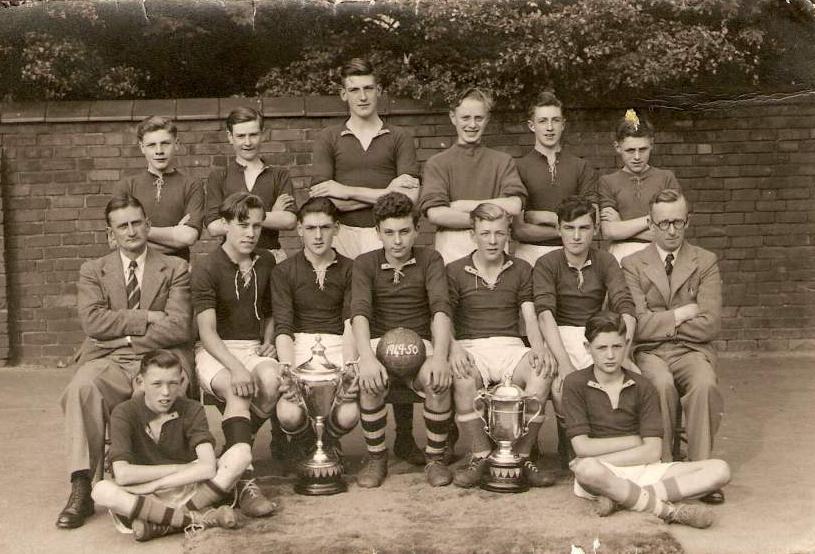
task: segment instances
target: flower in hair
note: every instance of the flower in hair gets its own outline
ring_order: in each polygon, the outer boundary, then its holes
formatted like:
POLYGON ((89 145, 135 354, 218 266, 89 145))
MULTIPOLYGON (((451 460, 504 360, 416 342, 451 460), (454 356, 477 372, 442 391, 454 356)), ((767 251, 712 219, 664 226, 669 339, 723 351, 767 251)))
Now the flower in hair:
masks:
POLYGON ((640 124, 640 120, 636 113, 634 109, 628 109, 625 114, 624 121, 631 126, 632 126, 634 131, 638 130, 640 124))

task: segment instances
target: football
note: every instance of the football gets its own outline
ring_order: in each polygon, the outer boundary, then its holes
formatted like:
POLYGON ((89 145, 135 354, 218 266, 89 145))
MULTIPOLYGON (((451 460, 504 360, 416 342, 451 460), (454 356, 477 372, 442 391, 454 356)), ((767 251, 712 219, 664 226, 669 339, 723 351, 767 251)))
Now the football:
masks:
POLYGON ((407 379, 412 379, 418 372, 426 358, 426 350, 424 342, 416 332, 402 327, 398 327, 387 332, 382 336, 377 346, 376 355, 379 360, 386 368, 390 374, 407 379))

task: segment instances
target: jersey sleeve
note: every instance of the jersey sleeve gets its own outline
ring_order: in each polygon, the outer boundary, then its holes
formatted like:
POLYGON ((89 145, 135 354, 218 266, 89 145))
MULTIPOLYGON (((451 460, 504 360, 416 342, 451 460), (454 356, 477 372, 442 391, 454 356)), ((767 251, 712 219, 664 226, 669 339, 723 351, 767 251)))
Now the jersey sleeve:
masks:
POLYGON ((133 464, 134 460, 133 446, 132 427, 129 420, 130 411, 127 409, 128 405, 124 403, 117 406, 113 411, 110 417, 110 428, 109 430, 111 443, 110 452, 110 458, 111 462, 123 461, 133 464))
POLYGON ((184 213, 190 216, 186 225, 197 230, 200 236, 202 225, 205 215, 205 194, 203 182, 199 179, 192 179, 185 194, 185 202, 184 213))
POLYGON ((313 144, 312 157, 312 176, 311 185, 315 185, 327 180, 333 180, 335 171, 334 164, 334 148, 332 138, 332 134, 330 128, 325 128, 317 136, 313 144))
POLYGON ((577 373, 573 373, 564 378, 563 388, 562 403, 567 436, 571 439, 577 436, 584 435, 590 436, 591 428, 588 416, 585 398, 582 393, 581 379, 577 373))
POLYGON ((547 310, 555 314, 557 309, 557 285, 556 281, 557 277, 555 269, 544 256, 538 259, 533 272, 533 294, 536 314, 540 314, 547 310))
POLYGON ((185 436, 187 440, 188 448, 192 453, 199 444, 208 443, 215 445, 215 440, 213 436, 210 432, 207 420, 203 406, 191 400, 190 405, 190 414, 186 421, 185 436))
POLYGON ((209 309, 217 309, 217 286, 210 265, 205 260, 200 263, 194 265, 191 278, 191 289, 194 312, 197 315, 209 309))
POLYGON ((449 184, 446 174, 443 167, 439 162, 437 157, 433 156, 425 164, 422 179, 422 188, 417 208, 426 218, 427 212, 430 208, 450 205, 449 184))
POLYGON ((414 177, 419 177, 419 171, 413 136, 406 130, 400 129, 396 142, 396 172, 397 176, 404 174, 410 175, 414 177))
POLYGON ((452 319, 452 311, 448 291, 448 283, 443 260, 440 254, 434 250, 429 250, 430 254, 425 273, 426 286, 428 297, 428 303, 431 315, 431 319, 437 313, 442 312, 452 319))
POLYGON ((363 316, 371 321, 373 313, 373 299, 372 297, 374 285, 375 258, 363 254, 354 261, 352 272, 352 287, 350 317, 363 316))
POLYGON ((612 183, 608 175, 601 176, 598 181, 598 190, 599 208, 602 209, 609 207, 619 211, 619 209, 616 196, 614 192, 612 183))
POLYGON ((528 192, 520 176, 513 158, 510 155, 499 171, 500 186, 500 197, 520 197, 525 207, 528 192))
POLYGON ((276 337, 280 335, 287 335, 294 338, 294 310, 293 297, 289 275, 287 269, 289 265, 285 263, 275 267, 272 272, 271 281, 272 307, 275 323, 274 333, 276 337))
POLYGON ((206 185, 204 225, 207 226, 214 221, 220 218, 220 206, 224 199, 223 191, 226 177, 226 168, 215 168, 210 173, 206 181, 206 185))

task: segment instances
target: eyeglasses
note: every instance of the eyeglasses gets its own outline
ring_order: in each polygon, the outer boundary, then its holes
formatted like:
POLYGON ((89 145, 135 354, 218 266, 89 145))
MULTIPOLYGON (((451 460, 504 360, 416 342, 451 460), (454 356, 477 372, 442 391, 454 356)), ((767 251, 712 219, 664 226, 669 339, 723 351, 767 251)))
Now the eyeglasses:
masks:
POLYGON ((652 222, 662 231, 668 231, 672 224, 676 230, 680 231, 684 229, 688 223, 688 219, 678 219, 676 220, 664 220, 657 222, 652 222))

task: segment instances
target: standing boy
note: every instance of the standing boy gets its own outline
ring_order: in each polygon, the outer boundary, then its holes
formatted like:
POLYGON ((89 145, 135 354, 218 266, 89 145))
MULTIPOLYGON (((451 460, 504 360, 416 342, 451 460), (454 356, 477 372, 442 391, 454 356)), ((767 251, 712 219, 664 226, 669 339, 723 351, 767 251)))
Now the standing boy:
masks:
POLYGON ((149 116, 136 127, 139 146, 147 162, 146 170, 122 181, 114 186, 113 194, 130 194, 140 201, 151 224, 148 236, 149 245, 156 251, 189 261, 191 247, 200 235, 204 210, 204 190, 201 181, 188 176, 174 166, 174 158, 178 147, 177 128, 171 119, 158 116, 149 116))
POLYGON ((383 248, 359 256, 355 261, 353 270, 351 314, 354 337, 359 355, 361 420, 368 453, 356 481, 362 487, 379 487, 387 475, 387 452, 385 442, 386 410, 384 405, 389 380, 400 378, 389 373, 374 353, 380 337, 392 328, 403 327, 415 331, 425 342, 427 358, 416 375, 405 384, 424 397, 424 414, 427 436, 425 473, 431 486, 447 486, 452 480, 452 474, 443 461, 451 413, 451 376, 447 361, 450 338, 451 313, 443 262, 438 253, 430 249, 413 246, 419 233, 413 204, 407 196, 394 192, 381 197, 373 207, 377 229, 383 248))
MULTIPOLYGON (((446 265, 449 293, 454 315, 454 340, 451 346, 450 360, 454 377, 454 395, 456 406, 456 420, 470 439, 472 445, 470 462, 455 472, 454 483, 461 487, 472 487, 478 485, 488 468, 487 459, 492 449, 492 443, 472 405, 478 390, 500 382, 509 374, 513 383, 523 388, 528 396, 536 397, 543 405, 548 395, 554 363, 536 324, 532 290, 532 268, 524 261, 507 255, 504 250, 510 234, 508 214, 501 207, 488 203, 481 203, 471 212, 472 232, 477 248, 472 254, 446 265), (519 330, 519 310, 528 326, 531 349, 524 345, 519 330)), ((526 480, 533 486, 551 486, 555 480, 541 472, 530 458, 530 452, 543 422, 543 414, 529 420, 529 433, 515 445, 517 454, 524 460, 522 468, 526 480)))
MULTIPOLYGON (((273 341, 274 323, 272 317, 270 279, 275 263, 274 256, 267 250, 256 249, 266 215, 265 206, 260 198, 247 192, 238 192, 227 197, 220 208, 221 223, 226 230, 224 243, 195 266, 192 277, 193 303, 199 330, 200 344, 196 349, 196 366, 200 387, 225 403, 222 425, 227 449, 238 443, 252 444, 255 433, 276 408, 280 376, 273 341)), ((238 482, 238 502, 244 514, 254 517, 270 515, 276 506, 264 496, 254 479, 251 470, 238 482)))
POLYGON ((574 491, 577 496, 598 500, 597 515, 608 516, 617 506, 636 511, 653 513, 667 522, 705 528, 713 523, 713 515, 709 509, 695 505, 673 505, 676 501, 703 496, 724 486, 730 479, 729 467, 722 459, 682 463, 660 463, 662 427, 657 393, 647 378, 623 369, 622 364, 627 347, 625 338, 626 326, 620 315, 610 312, 600 312, 589 319, 586 325, 586 347, 591 353, 594 365, 567 376, 564 385, 564 408, 568 434, 577 457, 569 465, 575 475, 574 491))
POLYGON ((528 197, 524 212, 515 219, 512 230, 513 236, 519 242, 514 254, 533 266, 540 256, 563 247, 558 227, 556 209, 565 198, 578 195, 596 204, 597 176, 596 172, 587 161, 563 150, 562 138, 566 125, 562 102, 551 92, 545 90, 535 98, 528 111, 528 126, 535 136, 534 149, 516 162, 520 176, 528 192, 528 197))
MULTIPOLYGON (((315 139, 313 152, 312 183, 309 193, 311 197, 329 198, 339 209, 339 226, 334 241, 334 247, 338 253, 353 260, 360 254, 379 249, 381 245, 375 226, 373 206, 381 196, 394 191, 403 193, 415 204, 419 194, 418 168, 413 137, 405 129, 382 121, 377 111, 382 89, 373 66, 367 59, 355 58, 345 64, 340 71, 341 81, 340 97, 348 106, 349 118, 343 123, 327 127, 315 139)), ((421 465, 424 459, 413 438, 413 406, 409 403, 393 403, 397 434, 393 453, 411 463, 421 465)))
POLYGON ((168 350, 156 350, 143 357, 135 381, 143 393, 118 405, 111 414, 111 457, 113 478, 96 483, 92 493, 94 501, 113 512, 118 529, 127 532, 128 523, 136 541, 146 541, 156 537, 186 530, 192 532, 208 527, 234 528, 238 525, 232 508, 228 504, 215 509, 209 507, 227 496, 251 461, 251 450, 247 443, 234 444, 216 461, 213 438, 209 431, 203 405, 183 397, 182 374, 180 359, 168 350))
POLYGON ((469 88, 460 96, 450 110, 449 117, 456 130, 457 138, 456 143, 448 149, 431 157, 426 163, 423 174, 423 188, 418 207, 431 223, 437 226, 435 237, 435 247, 446 264, 471 253, 476 247, 470 232, 471 224, 469 213, 480 203, 489 202, 502 208, 513 217, 521 213, 527 193, 511 155, 485 147, 480 142, 489 120, 493 102, 490 95, 478 88, 469 88))
POLYGON ((287 169, 268 165, 261 156, 264 127, 263 117, 256 109, 241 107, 231 111, 226 120, 227 138, 236 156, 230 159, 225 168, 217 168, 212 171, 207 182, 207 204, 205 222, 209 235, 220 238, 226 234, 226 228, 220 216, 219 210, 225 198, 236 192, 248 192, 260 197, 264 204, 265 216, 261 224, 261 232, 257 248, 271 250, 277 260, 286 259, 279 241, 279 231, 293 229, 295 225, 295 210, 291 179, 287 169))

